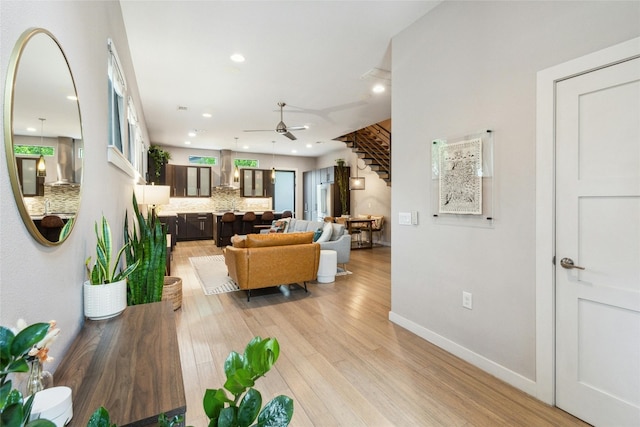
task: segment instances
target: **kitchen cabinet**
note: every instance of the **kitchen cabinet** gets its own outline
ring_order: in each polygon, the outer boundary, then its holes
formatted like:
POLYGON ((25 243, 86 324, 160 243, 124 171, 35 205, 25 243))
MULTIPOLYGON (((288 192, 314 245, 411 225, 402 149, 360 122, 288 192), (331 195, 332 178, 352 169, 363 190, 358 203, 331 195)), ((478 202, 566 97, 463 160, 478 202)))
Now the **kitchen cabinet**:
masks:
POLYGON ((40 196, 44 196, 44 177, 37 177, 37 158, 16 158, 17 165, 18 177, 22 191, 22 195, 25 197, 40 196))
POLYGON ((168 216, 158 216, 158 220, 162 223, 164 228, 167 232, 167 235, 171 235, 171 249, 175 248, 176 239, 178 224, 178 217, 175 215, 168 216))
POLYGON ((271 182, 271 170, 251 169, 240 169, 240 192, 242 197, 272 197, 273 193, 273 185, 271 182))
POLYGON ((173 197, 211 197, 211 167, 207 166, 194 166, 172 165, 167 165, 165 173, 165 180, 162 184, 171 186, 171 191, 170 195, 173 197))
POLYGON ((326 167, 328 168, 323 168, 319 170, 320 181, 319 184, 330 183, 334 183, 335 177, 335 167, 326 167))
POLYGON ((213 239, 213 217, 212 213, 179 213, 177 220, 177 240, 196 240, 213 239))

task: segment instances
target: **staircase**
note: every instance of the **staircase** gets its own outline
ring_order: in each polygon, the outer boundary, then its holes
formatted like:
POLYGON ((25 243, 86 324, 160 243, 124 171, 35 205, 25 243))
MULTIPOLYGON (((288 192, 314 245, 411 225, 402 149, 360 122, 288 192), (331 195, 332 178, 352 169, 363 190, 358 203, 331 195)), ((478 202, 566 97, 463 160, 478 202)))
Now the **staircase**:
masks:
POLYGON ((391 186, 391 132, 379 124, 374 124, 334 139, 345 143, 372 171, 377 173, 380 178, 386 182, 387 186, 391 186))

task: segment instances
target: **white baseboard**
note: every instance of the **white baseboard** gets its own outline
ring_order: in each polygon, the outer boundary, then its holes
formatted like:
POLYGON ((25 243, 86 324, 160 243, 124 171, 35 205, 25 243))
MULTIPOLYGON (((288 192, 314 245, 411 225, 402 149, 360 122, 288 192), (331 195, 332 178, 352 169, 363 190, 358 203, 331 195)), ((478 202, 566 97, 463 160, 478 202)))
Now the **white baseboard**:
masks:
POLYGON ((537 395, 537 386, 536 382, 517 373, 448 339, 405 318, 391 311, 388 316, 390 321, 412 332, 422 338, 464 360, 498 378, 503 381, 534 397, 537 395))

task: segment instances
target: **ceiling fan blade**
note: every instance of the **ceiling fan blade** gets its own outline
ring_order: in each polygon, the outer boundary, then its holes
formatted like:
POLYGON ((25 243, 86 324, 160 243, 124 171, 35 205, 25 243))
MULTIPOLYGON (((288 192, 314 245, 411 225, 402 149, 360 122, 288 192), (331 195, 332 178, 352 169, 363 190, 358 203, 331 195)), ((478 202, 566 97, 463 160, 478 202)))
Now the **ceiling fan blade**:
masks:
POLYGON ((287 131, 293 131, 304 130, 308 128, 305 126, 295 126, 291 127, 287 127, 287 131))
POLYGON ((243 130, 243 132, 264 132, 266 131, 271 132, 274 130, 272 129, 268 129, 263 130, 243 130))
POLYGON ((297 140, 297 139, 294 135, 289 132, 285 132, 287 133, 282 134, 291 140, 297 140))

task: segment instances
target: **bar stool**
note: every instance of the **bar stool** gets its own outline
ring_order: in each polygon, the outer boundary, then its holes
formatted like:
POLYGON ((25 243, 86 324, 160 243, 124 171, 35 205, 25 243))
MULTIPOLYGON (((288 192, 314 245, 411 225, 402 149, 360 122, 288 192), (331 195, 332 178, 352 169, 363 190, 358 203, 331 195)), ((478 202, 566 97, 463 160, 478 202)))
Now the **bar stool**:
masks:
POLYGON ((256 222, 256 217, 255 213, 250 211, 245 213, 244 214, 242 218, 242 227, 241 234, 252 234, 254 230, 253 231, 255 220, 256 222))
POLYGON ((234 227, 235 219, 235 214, 232 212, 227 212, 222 215, 221 222, 221 229, 220 231, 221 243, 224 247, 231 244, 231 238, 235 233, 234 227))
POLYGON ((292 218, 292 211, 288 210, 285 210, 283 213, 281 218, 292 218))
POLYGON ((266 229, 270 229, 272 224, 272 222, 275 218, 275 217, 272 211, 265 211, 262 215, 261 217, 260 224, 256 224, 255 223, 254 228, 261 230, 266 229))
POLYGON ((58 242, 60 233, 65 224, 63 220, 59 216, 53 215, 48 215, 43 217, 40 224, 43 231, 43 236, 48 240, 54 242, 58 242))

